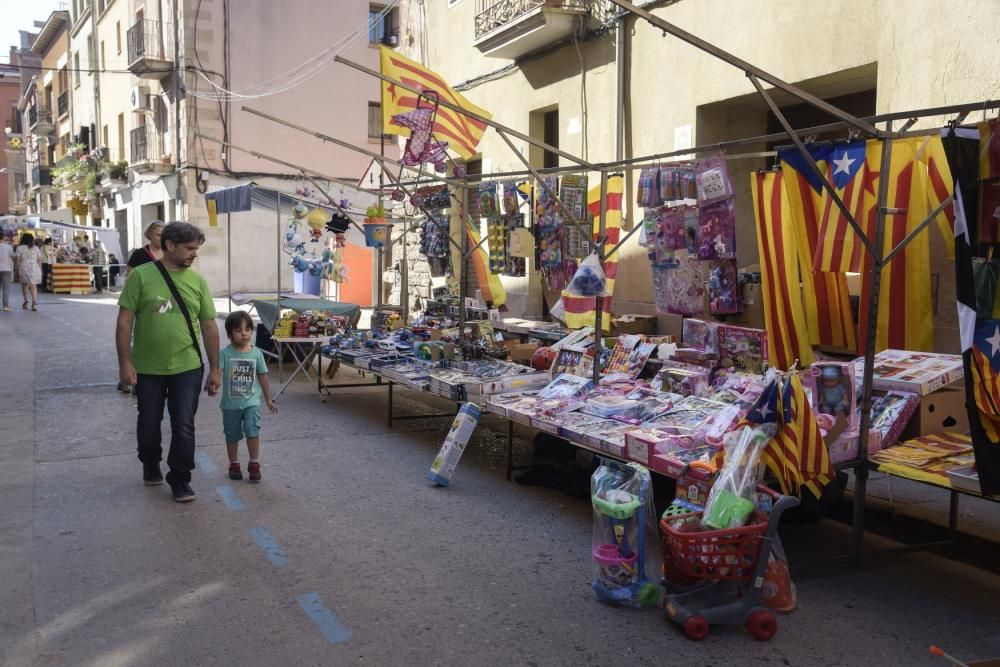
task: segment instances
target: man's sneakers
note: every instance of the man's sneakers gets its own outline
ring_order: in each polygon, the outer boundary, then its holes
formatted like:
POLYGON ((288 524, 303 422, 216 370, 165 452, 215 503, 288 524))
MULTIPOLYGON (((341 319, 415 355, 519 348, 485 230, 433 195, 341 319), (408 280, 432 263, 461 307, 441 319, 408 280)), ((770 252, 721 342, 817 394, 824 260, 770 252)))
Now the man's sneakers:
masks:
POLYGON ((164 480, 163 475, 160 469, 159 463, 143 463, 143 480, 146 486, 152 486, 162 484, 164 480))
POLYGON ((193 501, 196 497, 195 493, 188 482, 174 482, 170 483, 173 499, 177 502, 181 503, 193 501))
POLYGON ((232 462, 229 466, 228 475, 230 480, 243 480, 243 475, 240 466, 239 462, 232 462))
POLYGON ((248 474, 250 482, 259 482, 261 479, 261 472, 260 463, 256 461, 252 461, 248 463, 248 474))

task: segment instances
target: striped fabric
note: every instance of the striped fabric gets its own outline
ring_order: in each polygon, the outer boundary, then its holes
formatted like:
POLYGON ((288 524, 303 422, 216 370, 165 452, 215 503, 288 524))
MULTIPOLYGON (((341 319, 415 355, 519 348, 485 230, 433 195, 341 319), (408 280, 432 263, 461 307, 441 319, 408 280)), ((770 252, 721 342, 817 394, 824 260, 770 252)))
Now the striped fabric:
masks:
MULTIPOLYGON (((846 274, 840 269, 814 270, 814 258, 821 247, 820 222, 821 208, 826 192, 811 176, 800 153, 795 149, 779 151, 784 184, 789 202, 792 225, 792 231, 795 235, 806 321, 810 344, 855 351, 857 347, 846 274)), ((811 146, 811 151, 823 173, 829 171, 829 148, 825 146, 811 146)))
POLYGON ((53 293, 89 293, 91 289, 91 273, 92 267, 88 265, 62 264, 53 264, 51 277, 53 293))
MULTIPOLYGON (((609 176, 607 182, 605 231, 606 237, 605 250, 610 253, 620 240, 622 213, 622 203, 624 179, 621 175, 609 176)), ((563 290, 562 297, 567 327, 574 329, 594 325, 596 320, 596 297, 585 297, 575 296, 563 290)), ((598 185, 588 190, 587 210, 594 217, 593 234, 596 243, 599 228, 601 209, 600 195, 602 188, 598 185)), ((608 283, 608 291, 613 294, 618 265, 618 252, 616 251, 606 258, 602 266, 608 283)), ((602 327, 604 331, 611 331, 611 314, 613 297, 604 297, 602 307, 602 327)))
MULTIPOLYGON (((487 111, 474 105, 459 93, 455 92, 438 74, 403 56, 393 49, 379 45, 381 73, 414 88, 439 95, 440 100, 462 108, 486 118, 493 117, 487 111)), ((439 141, 445 142, 465 160, 475 157, 477 147, 488 125, 449 108, 438 107, 432 133, 439 141)), ((417 94, 383 81, 381 98, 382 128, 384 133, 410 136, 410 130, 391 123, 392 116, 415 110, 418 105, 417 94)))
POLYGON ((783 186, 784 177, 781 172, 752 173, 752 191, 761 266, 765 327, 768 331, 769 359, 772 365, 786 371, 797 358, 803 366, 813 363, 813 354, 802 297, 795 231, 786 192, 783 186))

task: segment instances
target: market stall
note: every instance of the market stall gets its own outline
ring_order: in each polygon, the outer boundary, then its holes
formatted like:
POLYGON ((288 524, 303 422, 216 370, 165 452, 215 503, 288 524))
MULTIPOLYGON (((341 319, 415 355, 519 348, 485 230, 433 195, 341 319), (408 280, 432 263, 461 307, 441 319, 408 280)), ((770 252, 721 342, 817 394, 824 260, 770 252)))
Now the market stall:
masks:
POLYGON ((51 288, 54 293, 83 294, 90 294, 92 290, 92 266, 88 264, 63 264, 57 263, 52 265, 51 280, 51 288))

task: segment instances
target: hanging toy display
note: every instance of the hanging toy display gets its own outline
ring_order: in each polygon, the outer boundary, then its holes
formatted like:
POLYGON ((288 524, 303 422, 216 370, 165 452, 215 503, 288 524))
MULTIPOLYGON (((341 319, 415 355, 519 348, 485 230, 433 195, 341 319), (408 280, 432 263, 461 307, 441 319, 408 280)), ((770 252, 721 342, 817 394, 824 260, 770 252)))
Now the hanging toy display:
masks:
POLYGON ((367 209, 363 227, 367 247, 371 247, 380 248, 384 247, 388 237, 388 225, 386 220, 384 207, 380 206, 372 206, 367 209))
MULTIPOLYGON (((311 212, 304 203, 299 202, 292 208, 291 217, 286 227, 282 249, 284 253, 290 255, 289 265, 297 272, 302 273, 306 272, 315 277, 325 277, 330 274, 330 266, 331 258, 327 247, 329 238, 337 238, 337 233, 329 227, 332 221, 330 212, 317 206, 311 212)), ((341 213, 339 215, 346 221, 346 216, 341 213)))
POLYGON ((433 164, 436 172, 443 173, 447 167, 447 142, 438 141, 432 134, 438 109, 437 92, 426 91, 417 97, 416 108, 408 112, 391 116, 391 124, 410 129, 411 133, 406 142, 400 161, 405 166, 419 166, 425 163, 433 164))

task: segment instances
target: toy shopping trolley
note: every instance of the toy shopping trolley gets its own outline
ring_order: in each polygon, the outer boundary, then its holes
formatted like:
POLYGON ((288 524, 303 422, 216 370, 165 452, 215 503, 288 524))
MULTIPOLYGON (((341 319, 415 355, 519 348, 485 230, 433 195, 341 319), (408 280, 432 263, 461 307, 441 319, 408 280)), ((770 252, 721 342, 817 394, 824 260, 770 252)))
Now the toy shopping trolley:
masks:
POLYGON ((781 513, 799 504, 798 498, 778 495, 769 489, 759 488, 774 501, 770 513, 755 511, 746 526, 717 530, 706 530, 702 527, 700 511, 666 517, 660 521, 663 555, 664 583, 666 590, 664 605, 669 618, 680 625, 689 638, 699 640, 707 636, 711 624, 744 624, 756 640, 768 641, 777 632, 777 623, 773 613, 763 605, 762 596, 765 574, 776 539, 781 513))

